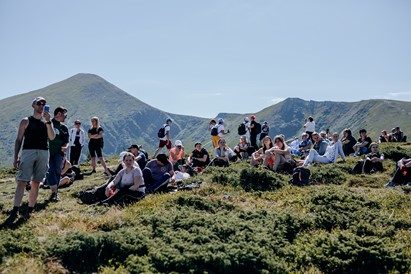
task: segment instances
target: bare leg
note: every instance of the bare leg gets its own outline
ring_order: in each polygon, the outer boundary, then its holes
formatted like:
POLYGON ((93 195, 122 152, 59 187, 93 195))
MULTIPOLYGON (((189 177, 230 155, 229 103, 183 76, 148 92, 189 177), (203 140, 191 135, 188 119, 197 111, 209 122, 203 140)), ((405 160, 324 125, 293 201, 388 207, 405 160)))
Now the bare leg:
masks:
POLYGON ((111 174, 107 168, 105 161, 103 157, 99 157, 99 160, 104 169, 107 174, 111 175, 111 174))
POLYGON ((97 170, 96 169, 96 158, 94 157, 91 158, 91 163, 93 171, 97 170))
POLYGON ((29 195, 29 202, 28 206, 30 207, 34 207, 36 203, 38 195, 39 190, 39 186, 40 182, 36 182, 32 181, 31 184, 31 189, 29 195))
POLYGON ((25 187, 27 182, 23 181, 17 181, 16 192, 15 190, 14 201, 14 206, 19 207, 21 205, 22 199, 24 195, 24 193, 25 187))

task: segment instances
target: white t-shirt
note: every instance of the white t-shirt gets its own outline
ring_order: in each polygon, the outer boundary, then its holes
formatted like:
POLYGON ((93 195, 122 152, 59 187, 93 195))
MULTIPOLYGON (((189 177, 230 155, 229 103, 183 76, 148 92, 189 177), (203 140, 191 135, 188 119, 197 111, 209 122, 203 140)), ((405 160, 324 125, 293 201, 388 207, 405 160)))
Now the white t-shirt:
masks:
POLYGON ((161 137, 160 140, 165 141, 167 140, 167 134, 170 130, 170 126, 168 124, 164 124, 163 126, 165 129, 165 135, 162 139, 161 137))
POLYGON ((217 126, 218 136, 223 137, 224 135, 224 134, 220 132, 223 131, 225 128, 223 124, 220 124, 217 126))
MULTIPOLYGON (((138 167, 133 166, 133 169, 129 172, 127 173, 125 168, 118 172, 115 179, 114 183, 117 189, 121 189, 123 188, 132 186, 134 183, 134 178, 140 176, 142 181, 140 185, 144 185, 144 180, 141 169, 137 166, 138 167)), ((145 192, 145 187, 140 187, 137 191, 145 192)))
POLYGON ((312 122, 308 122, 305 124, 306 128, 306 131, 311 132, 315 132, 315 123, 313 120, 312 122))

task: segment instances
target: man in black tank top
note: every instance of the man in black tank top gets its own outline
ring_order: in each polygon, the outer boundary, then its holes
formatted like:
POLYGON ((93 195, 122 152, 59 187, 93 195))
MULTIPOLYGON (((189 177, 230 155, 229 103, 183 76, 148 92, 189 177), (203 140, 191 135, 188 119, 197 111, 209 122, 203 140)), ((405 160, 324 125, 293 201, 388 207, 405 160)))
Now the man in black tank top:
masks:
POLYGON ((32 116, 23 118, 20 123, 17 136, 15 143, 13 167, 18 169, 16 177, 17 186, 14 198, 14 208, 6 222, 12 222, 16 219, 23 196, 25 188, 27 183, 31 182, 31 189, 29 195, 29 200, 27 214, 24 218, 29 218, 30 214, 34 209, 37 200, 39 185, 43 180, 47 171, 48 157, 48 140, 53 140, 55 136, 54 130, 50 120, 50 114, 43 109, 47 101, 42 97, 37 97, 32 101, 33 112, 32 116), (22 149, 19 157, 21 147, 22 149))

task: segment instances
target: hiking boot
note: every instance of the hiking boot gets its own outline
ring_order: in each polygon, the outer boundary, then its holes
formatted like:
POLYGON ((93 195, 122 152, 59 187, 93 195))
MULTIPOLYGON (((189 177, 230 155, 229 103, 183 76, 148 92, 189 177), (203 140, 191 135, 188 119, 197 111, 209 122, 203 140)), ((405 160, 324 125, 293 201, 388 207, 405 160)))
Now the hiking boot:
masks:
POLYGON ((12 223, 17 219, 18 215, 18 210, 15 210, 13 209, 9 216, 6 220, 5 223, 10 224, 12 223))
POLYGON ((396 186, 395 183, 394 183, 391 181, 388 182, 388 183, 383 186, 386 187, 395 187, 396 186))
POLYGON ((49 197, 49 202, 58 202, 59 200, 57 192, 52 192, 50 198, 49 197))

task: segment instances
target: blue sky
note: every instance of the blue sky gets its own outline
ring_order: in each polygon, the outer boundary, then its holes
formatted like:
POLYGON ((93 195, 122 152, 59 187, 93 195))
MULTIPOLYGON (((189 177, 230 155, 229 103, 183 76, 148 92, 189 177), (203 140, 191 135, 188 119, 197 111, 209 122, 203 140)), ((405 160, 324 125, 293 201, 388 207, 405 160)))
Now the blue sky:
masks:
POLYGON ((126 1, 82 0, 60 1, 50 0, 30 1, 2 0, 0 4, 0 54, 0 99, 38 89, 80 73, 96 74, 148 104, 168 112, 212 118, 221 112, 255 112, 289 97, 320 101, 357 101, 365 99, 382 98, 411 101, 411 0, 382 1, 378 0, 310 1, 261 0, 249 1, 236 0, 198 1, 187 0, 175 1, 126 1))

